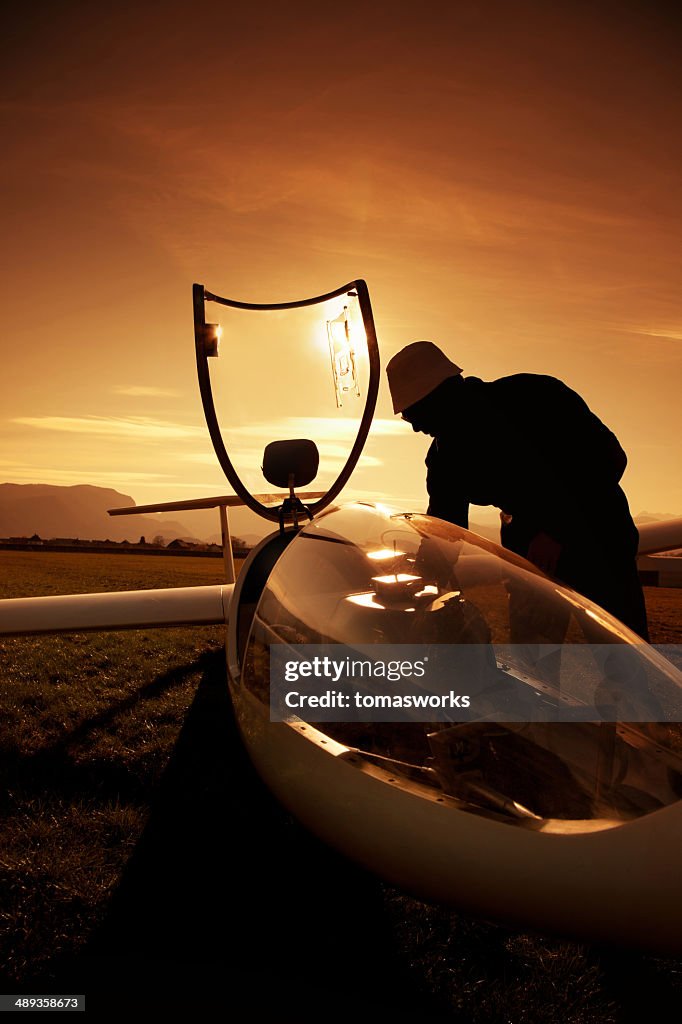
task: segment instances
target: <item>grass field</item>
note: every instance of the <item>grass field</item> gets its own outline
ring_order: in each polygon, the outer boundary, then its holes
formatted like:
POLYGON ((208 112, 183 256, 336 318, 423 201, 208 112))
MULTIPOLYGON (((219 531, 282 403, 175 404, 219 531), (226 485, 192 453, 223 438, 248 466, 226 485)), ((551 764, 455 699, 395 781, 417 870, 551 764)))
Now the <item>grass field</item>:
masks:
MULTIPOLYGON (((581 945, 517 933, 418 902, 347 867, 306 837, 261 789, 239 749, 226 702, 221 628, 198 628, 0 640, 3 685, 0 691, 0 924, 0 990, 10 992, 40 983, 43 991, 69 979, 87 991, 103 978, 102 963, 113 958, 123 986, 135 987, 150 975, 149 956, 163 977, 188 967, 209 986, 235 934, 253 958, 230 975, 233 987, 247 978, 258 1000, 267 1002, 274 962, 282 965, 292 915, 300 918, 298 935, 310 932, 314 941, 305 954, 320 966, 335 958, 350 975, 323 984, 334 1000, 368 1008, 381 987, 383 1008, 401 1002, 408 1019, 486 1022, 603 1022, 639 1019, 643 998, 649 1011, 661 993, 681 996, 682 965, 678 961, 627 957, 581 945), (320 909, 334 920, 335 946, 325 945, 319 925, 320 909), (308 899, 282 885, 278 871, 283 864, 308 899), (313 909, 315 920, 306 930, 302 923, 313 909)), ((125 557, 11 551, 0 554, 0 597, 218 583, 223 563, 210 559, 125 557)), ((646 592, 654 642, 673 643, 682 640, 682 591, 650 590, 646 592)))
MULTIPOLYGON (((61 953, 85 941, 102 915, 106 900, 144 827, 151 801, 210 655, 223 647, 222 629, 204 628, 62 635, 0 641, 3 686, 0 695, 0 763, 2 767, 0 867, 1 966, 7 981, 19 982, 61 953)), ((13 551, 0 554, 0 592, 3 597, 206 584, 220 582, 221 560, 100 556, 89 554, 51 554, 13 551)))

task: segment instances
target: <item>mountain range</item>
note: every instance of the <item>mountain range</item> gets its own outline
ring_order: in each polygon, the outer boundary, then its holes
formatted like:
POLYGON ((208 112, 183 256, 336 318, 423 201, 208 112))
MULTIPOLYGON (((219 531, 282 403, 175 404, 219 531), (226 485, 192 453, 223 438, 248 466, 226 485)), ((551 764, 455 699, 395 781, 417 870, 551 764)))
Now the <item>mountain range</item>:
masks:
POLYGON ((106 511, 111 508, 135 505, 135 500, 130 496, 112 489, 88 485, 65 486, 4 483, 0 485, 0 537, 27 537, 36 534, 45 540, 60 538, 90 540, 137 541, 143 534, 148 541, 161 534, 167 541, 178 538, 196 539, 192 531, 179 521, 165 516, 134 515, 122 517, 110 517, 106 511))
MULTIPOLYGON (((167 541, 178 538, 220 541, 220 534, 216 532, 218 517, 216 509, 196 511, 186 514, 194 529, 187 527, 185 522, 166 515, 134 515, 123 517, 109 517, 107 509, 136 505, 133 497, 113 489, 90 485, 61 486, 42 484, 2 483, 0 487, 0 537, 27 537, 37 534, 43 539, 64 538, 90 540, 135 541, 144 535, 148 541, 160 534, 167 541)), ((252 544, 267 532, 264 522, 245 509, 234 509, 231 514, 232 532, 252 544)), ((470 529, 499 542, 499 526, 488 523, 477 523, 472 520, 470 529)), ((635 518, 637 524, 673 518, 672 514, 642 511, 635 518)))

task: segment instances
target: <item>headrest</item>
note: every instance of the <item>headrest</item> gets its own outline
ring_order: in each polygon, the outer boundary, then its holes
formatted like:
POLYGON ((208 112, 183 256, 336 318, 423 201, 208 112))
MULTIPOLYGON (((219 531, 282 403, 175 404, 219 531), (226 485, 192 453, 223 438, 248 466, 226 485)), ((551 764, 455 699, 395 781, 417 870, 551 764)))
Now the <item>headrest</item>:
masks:
POLYGON ((276 487, 289 489, 290 478, 293 474, 293 487, 307 486, 317 475, 319 463, 319 453, 314 441, 303 439, 273 441, 264 450, 262 470, 267 481, 276 487))

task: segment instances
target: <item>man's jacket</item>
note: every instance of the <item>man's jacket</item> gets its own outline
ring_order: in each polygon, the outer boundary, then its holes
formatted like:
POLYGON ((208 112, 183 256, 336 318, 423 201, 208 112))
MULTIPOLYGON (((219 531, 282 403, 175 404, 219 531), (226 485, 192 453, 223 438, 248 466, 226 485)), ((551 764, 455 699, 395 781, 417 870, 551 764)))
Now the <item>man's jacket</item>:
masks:
POLYGON ((581 397, 557 379, 545 375, 517 374, 486 383, 475 377, 464 378, 453 409, 451 426, 433 441, 426 459, 430 514, 467 528, 469 503, 496 506, 506 514, 500 540, 508 548, 527 558, 531 539, 544 532, 562 545, 556 576, 612 612, 645 637, 646 616, 635 564, 638 534, 619 483, 628 459, 614 434, 594 415, 581 397))
POLYGON ((556 378, 542 375, 519 374, 488 382, 472 377, 463 379, 462 400, 453 411, 451 430, 434 440, 426 458, 430 514, 467 527, 469 503, 495 506, 521 521, 532 534, 543 531, 564 543, 577 534, 591 533, 596 522, 602 523, 610 510, 628 459, 614 434, 594 415, 581 397, 556 378))

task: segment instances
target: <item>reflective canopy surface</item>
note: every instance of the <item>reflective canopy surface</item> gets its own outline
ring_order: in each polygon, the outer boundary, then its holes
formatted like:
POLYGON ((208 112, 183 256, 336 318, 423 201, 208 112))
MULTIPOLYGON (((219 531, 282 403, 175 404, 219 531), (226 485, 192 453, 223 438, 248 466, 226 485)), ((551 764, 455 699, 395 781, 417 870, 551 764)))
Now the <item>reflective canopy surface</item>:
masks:
POLYGON ((408 781, 437 790, 457 806, 529 827, 611 827, 676 801, 682 792, 682 727, 678 724, 682 693, 682 676, 673 665, 607 613, 583 597, 549 579, 523 559, 459 527, 422 515, 397 513, 376 505, 355 504, 321 514, 291 541, 270 574, 255 611, 244 655, 242 679, 246 688, 266 705, 269 701, 269 644, 356 645, 379 644, 425 644, 437 658, 439 644, 474 644, 489 668, 492 682, 487 704, 477 720, 399 723, 346 721, 318 723, 319 730, 408 781), (569 723, 543 720, 543 706, 604 704, 604 693, 618 684, 614 666, 624 665, 643 682, 636 722, 584 721, 569 723), (521 689, 528 695, 529 721, 505 721, 505 694, 521 689))

